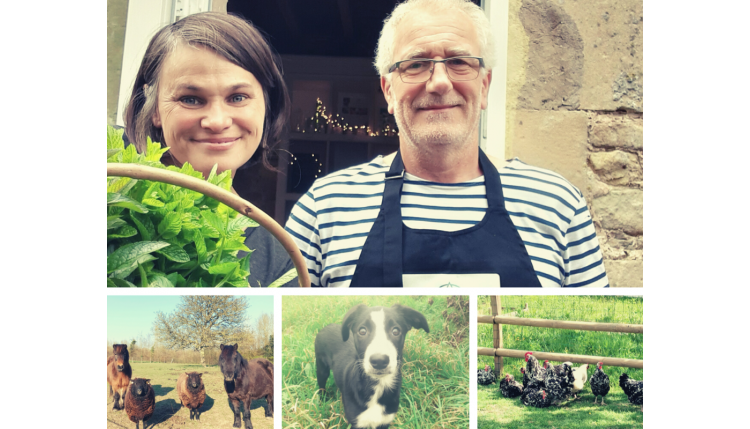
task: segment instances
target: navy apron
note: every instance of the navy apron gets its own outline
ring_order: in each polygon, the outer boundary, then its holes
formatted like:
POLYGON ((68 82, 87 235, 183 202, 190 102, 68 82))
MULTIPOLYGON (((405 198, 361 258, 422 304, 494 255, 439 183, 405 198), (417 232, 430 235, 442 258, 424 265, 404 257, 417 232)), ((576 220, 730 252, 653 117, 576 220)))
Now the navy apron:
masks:
POLYGON ((488 207, 483 219, 477 224, 469 228, 453 232, 417 229, 412 229, 403 224, 401 213, 401 194, 404 172, 403 161, 398 151, 386 176, 382 204, 377 218, 364 245, 349 287, 403 287, 402 274, 434 274, 443 273, 460 274, 495 273, 499 275, 501 287, 541 287, 524 244, 506 210, 499 173, 484 152, 479 148, 479 162, 484 175, 488 207))

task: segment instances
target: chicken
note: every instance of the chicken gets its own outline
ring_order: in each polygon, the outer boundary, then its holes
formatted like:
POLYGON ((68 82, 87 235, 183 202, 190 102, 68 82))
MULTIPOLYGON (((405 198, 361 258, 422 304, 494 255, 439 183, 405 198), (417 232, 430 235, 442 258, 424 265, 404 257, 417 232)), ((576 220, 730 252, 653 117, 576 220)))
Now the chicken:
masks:
POLYGON ((634 380, 630 379, 627 374, 623 373, 620 377, 619 384, 622 389, 627 396, 629 401, 633 404, 637 405, 641 405, 641 411, 643 411, 643 380, 634 380))
POLYGON ((518 382, 514 378, 512 374, 506 374, 504 378, 499 382, 500 391, 503 396, 509 398, 514 398, 522 395, 523 390, 523 386, 518 382))
POLYGON ((537 407, 538 408, 545 408, 550 406, 551 402, 549 397, 544 389, 525 389, 522 394, 521 401, 524 405, 537 407))
POLYGON ((597 397, 601 396, 602 400, 601 405, 605 405, 603 399, 608 393, 610 389, 610 381, 608 376, 602 369, 603 363, 598 361, 597 369, 590 379, 591 391, 595 395, 595 399, 594 403, 596 404, 597 397))
POLYGON ((564 362, 572 368, 574 379, 572 391, 574 399, 578 399, 577 394, 579 392, 582 390, 587 380, 587 376, 588 364, 585 364, 579 367, 575 368, 571 367, 573 366, 572 362, 564 362))
POLYGON ((546 366, 542 368, 539 364, 537 359, 533 356, 532 352, 528 352, 525 354, 526 366, 526 374, 529 378, 529 382, 526 387, 527 389, 537 390, 545 387, 544 383, 546 371, 546 366))
POLYGON ((493 370, 491 369, 489 365, 486 365, 484 370, 477 370, 478 382, 481 385, 488 385, 493 383, 497 380, 493 370))
POLYGON ((572 368, 567 362, 562 364, 547 368, 544 382, 545 386, 545 389, 550 400, 553 405, 558 405, 572 394, 574 379, 572 368))
POLYGON ((525 389, 527 386, 529 382, 529 376, 528 376, 524 367, 522 367, 521 366, 520 371, 523 375, 523 388, 525 389))

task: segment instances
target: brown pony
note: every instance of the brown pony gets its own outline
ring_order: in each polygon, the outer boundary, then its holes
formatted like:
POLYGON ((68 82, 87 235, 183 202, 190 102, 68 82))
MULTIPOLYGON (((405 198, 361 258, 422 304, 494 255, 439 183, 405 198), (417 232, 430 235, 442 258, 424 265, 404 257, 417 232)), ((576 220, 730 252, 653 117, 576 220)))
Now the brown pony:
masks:
POLYGON ((124 408, 125 398, 126 392, 129 387, 132 375, 132 369, 129 363, 129 356, 126 344, 115 344, 113 347, 113 356, 108 357, 107 362, 107 381, 110 387, 109 392, 109 396, 114 396, 114 401, 113 410, 119 410, 124 408))
POLYGON ((253 400, 265 397, 268 405, 265 411, 265 417, 273 417, 273 364, 268 360, 261 358, 246 360, 237 352, 237 344, 231 346, 222 344, 219 359, 220 369, 224 377, 224 386, 232 405, 235 418, 233 427, 241 428, 240 401, 244 404, 245 414, 245 429, 252 429, 250 406, 253 400))

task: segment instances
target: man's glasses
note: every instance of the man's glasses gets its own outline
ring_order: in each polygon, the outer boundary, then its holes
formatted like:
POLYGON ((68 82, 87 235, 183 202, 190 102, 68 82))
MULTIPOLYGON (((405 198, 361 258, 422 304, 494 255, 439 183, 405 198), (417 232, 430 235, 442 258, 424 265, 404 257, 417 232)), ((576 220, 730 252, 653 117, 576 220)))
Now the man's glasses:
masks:
POLYGON ((401 80, 405 83, 421 83, 429 80, 433 72, 436 63, 444 63, 449 79, 453 81, 469 81, 475 79, 479 74, 479 69, 485 66, 482 57, 462 56, 457 56, 440 60, 419 58, 401 61, 395 63, 389 69, 389 73, 398 70, 401 80))

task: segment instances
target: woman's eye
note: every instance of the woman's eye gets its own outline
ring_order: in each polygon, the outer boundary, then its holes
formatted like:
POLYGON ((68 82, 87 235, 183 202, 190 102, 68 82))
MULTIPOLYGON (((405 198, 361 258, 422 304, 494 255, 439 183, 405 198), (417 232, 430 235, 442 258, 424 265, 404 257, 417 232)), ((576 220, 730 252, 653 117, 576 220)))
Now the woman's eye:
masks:
POLYGON ((367 332, 366 328, 362 327, 364 328, 360 328, 358 332, 359 332, 359 335, 363 336, 367 334, 367 332))
POLYGON ((395 326, 392 330, 392 334, 393 336, 397 336, 400 335, 400 329, 396 327, 395 326))
POLYGON ((238 94, 231 96, 230 99, 233 102, 238 103, 243 101, 247 99, 248 97, 244 95, 238 94))
POLYGON ((197 105, 199 102, 197 98, 195 97, 182 97, 180 100, 182 103, 190 105, 197 105))

